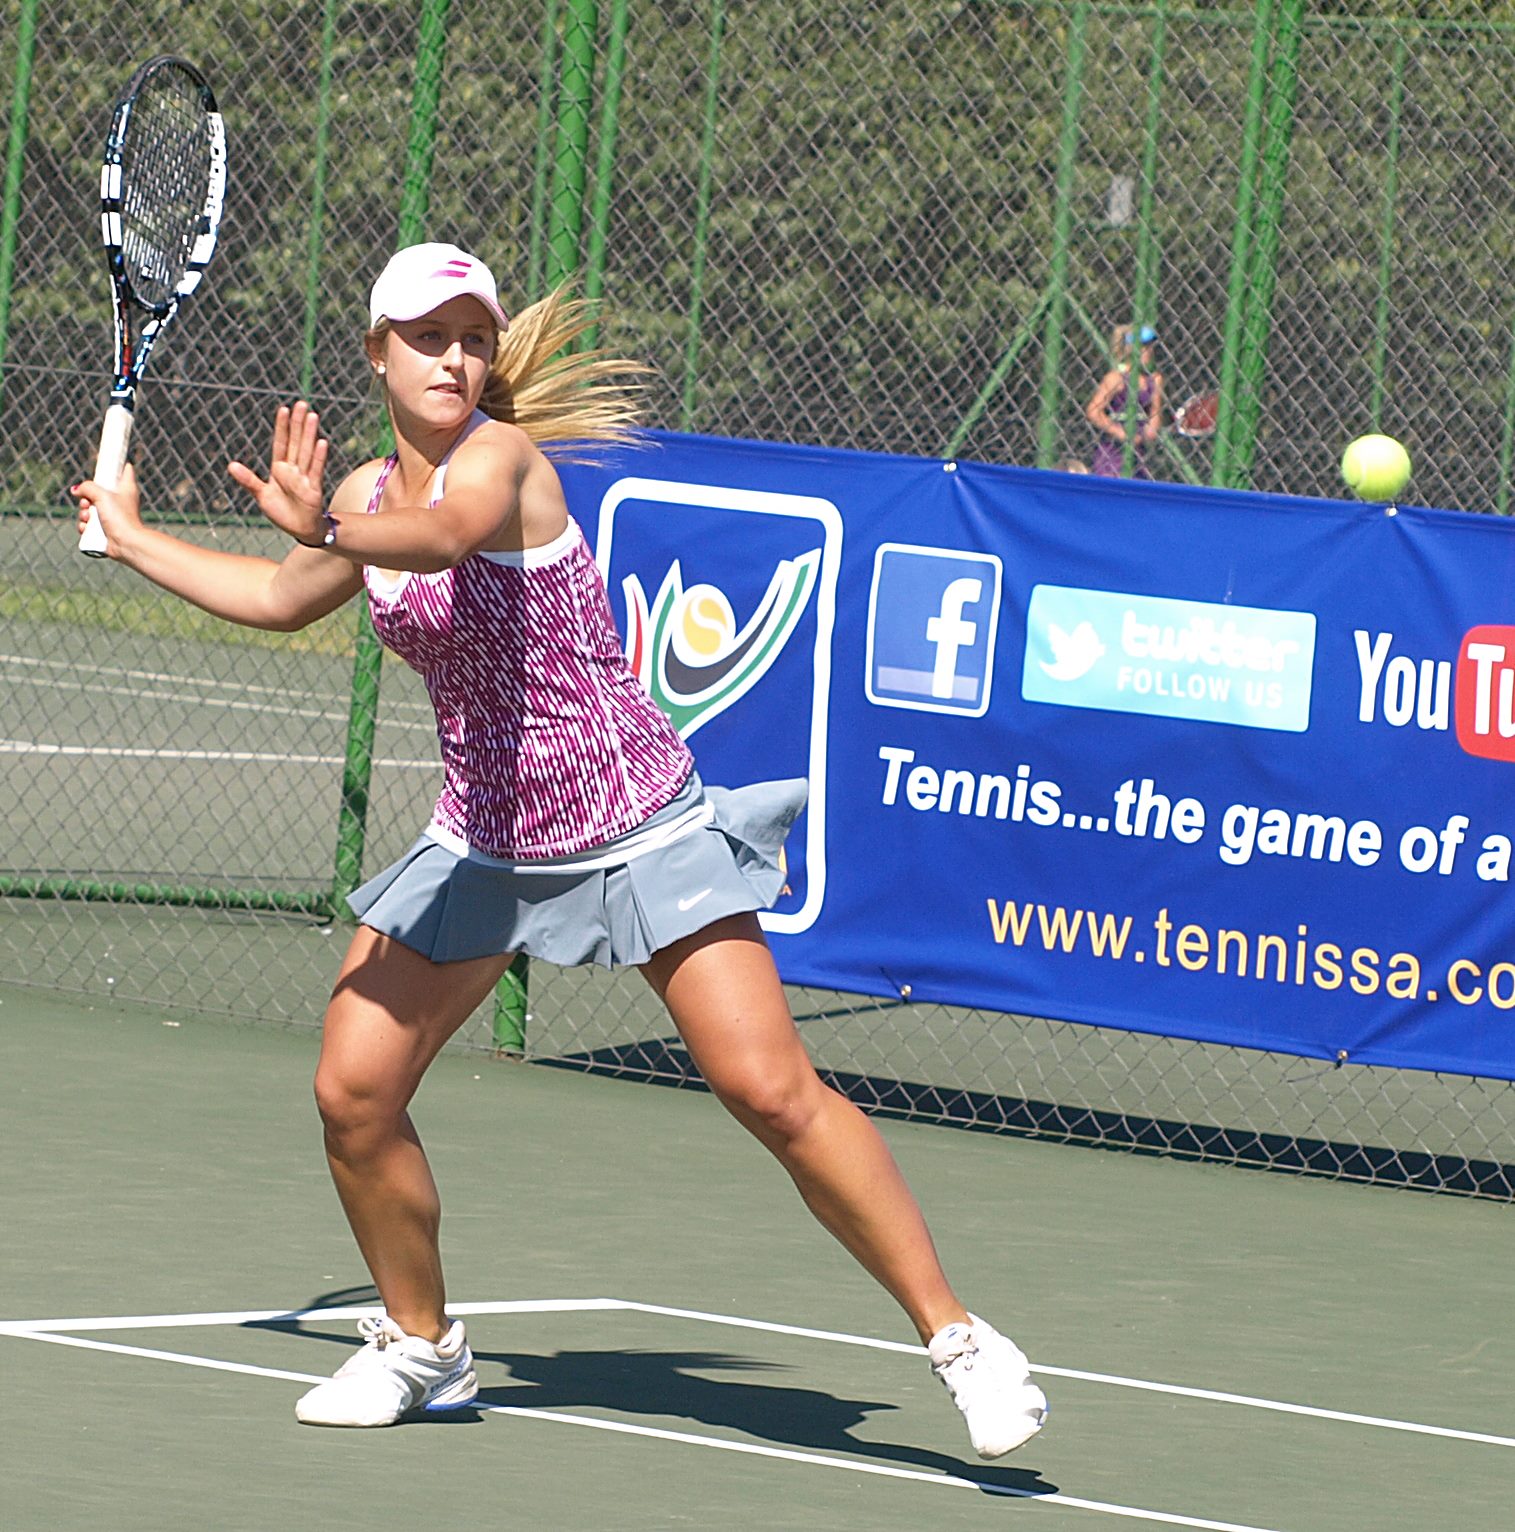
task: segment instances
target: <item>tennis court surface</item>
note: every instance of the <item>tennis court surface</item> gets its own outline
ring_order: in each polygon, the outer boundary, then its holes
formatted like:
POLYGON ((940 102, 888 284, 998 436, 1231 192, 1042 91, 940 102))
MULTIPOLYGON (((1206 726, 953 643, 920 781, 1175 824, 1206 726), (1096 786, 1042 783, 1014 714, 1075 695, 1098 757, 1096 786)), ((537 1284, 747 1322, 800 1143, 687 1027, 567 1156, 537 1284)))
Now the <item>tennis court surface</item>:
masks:
POLYGON ((382 1432, 326 1432, 296 1425, 292 1402, 357 1344, 354 1320, 374 1299, 326 1178, 308 1085, 317 1043, 311 1033, 173 1017, 125 1005, 94 1007, 15 987, 0 989, 7 1259, 0 1273, 6 1528, 26 1532, 409 1528, 422 1525, 581 1528, 1241 1527, 1310 1532, 1508 1529, 1515 1490, 1515 1370, 1508 1206, 883 1122, 963 1296, 1024 1344, 1053 1403, 1048 1429, 1011 1458, 981 1465, 895 1309, 805 1215, 786 1180, 709 1097, 458 1054, 437 1061, 414 1111, 443 1187, 451 1298, 479 1359, 480 1407, 382 1432))

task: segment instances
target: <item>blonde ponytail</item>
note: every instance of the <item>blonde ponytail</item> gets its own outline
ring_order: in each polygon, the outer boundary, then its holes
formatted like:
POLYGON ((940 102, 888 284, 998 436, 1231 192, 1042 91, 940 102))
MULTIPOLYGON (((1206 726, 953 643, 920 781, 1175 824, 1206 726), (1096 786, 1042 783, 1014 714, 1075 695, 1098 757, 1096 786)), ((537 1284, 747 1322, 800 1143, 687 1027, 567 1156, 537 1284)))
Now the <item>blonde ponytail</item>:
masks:
MULTIPOLYGON (((649 375, 652 369, 642 364, 611 356, 599 349, 572 351, 568 347, 596 323, 595 306, 561 288, 515 315, 499 339, 479 407, 490 417, 515 424, 537 443, 624 443, 637 439, 640 384, 623 381, 630 375, 649 375)), ((552 455, 562 458, 582 458, 585 453, 560 450, 552 455)))

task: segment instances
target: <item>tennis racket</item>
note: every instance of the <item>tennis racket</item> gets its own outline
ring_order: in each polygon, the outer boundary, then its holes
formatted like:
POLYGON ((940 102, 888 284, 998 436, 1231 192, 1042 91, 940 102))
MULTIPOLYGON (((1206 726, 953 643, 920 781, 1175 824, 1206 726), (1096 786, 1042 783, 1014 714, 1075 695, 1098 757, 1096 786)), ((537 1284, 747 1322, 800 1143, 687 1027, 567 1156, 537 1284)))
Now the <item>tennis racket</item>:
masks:
POLYGON ((1192 395, 1174 410, 1173 423, 1175 432, 1181 436, 1198 438, 1212 436, 1216 428, 1218 415, 1218 394, 1215 390, 1192 395))
MULTIPOLYGON (((226 168, 224 125, 209 86, 199 71, 182 59, 162 55, 135 71, 114 110, 101 173, 101 227, 112 283, 115 341, 113 379, 93 477, 102 487, 115 487, 124 467, 131 439, 136 391, 155 345, 183 301, 198 285, 216 246, 224 199, 226 168)), ((78 546, 83 554, 104 556, 107 537, 92 507, 78 546)))

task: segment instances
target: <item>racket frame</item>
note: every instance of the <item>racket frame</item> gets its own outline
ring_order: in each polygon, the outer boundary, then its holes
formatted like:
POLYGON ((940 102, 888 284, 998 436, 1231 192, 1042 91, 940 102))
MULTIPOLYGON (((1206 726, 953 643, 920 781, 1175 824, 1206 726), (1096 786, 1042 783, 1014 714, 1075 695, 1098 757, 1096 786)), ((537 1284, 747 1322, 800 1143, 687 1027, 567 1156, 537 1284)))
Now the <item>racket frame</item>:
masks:
MULTIPOLYGON (((157 341, 176 315, 181 303, 197 288, 217 245, 227 183, 225 125, 208 82, 194 65, 175 55, 159 55, 140 66, 132 75, 115 108, 107 139, 100 181, 100 225, 111 281, 114 324, 113 376, 92 478, 105 489, 118 484, 128 455, 133 428, 136 391, 157 341), (134 107, 145 83, 160 69, 170 66, 188 76, 199 92, 207 126, 209 163, 206 194, 186 264, 173 291, 160 303, 149 303, 133 290, 125 260, 123 212, 123 157, 134 107), (136 324, 138 312, 148 317, 136 324)), ((92 507, 78 545, 82 554, 104 557, 107 538, 92 507)))

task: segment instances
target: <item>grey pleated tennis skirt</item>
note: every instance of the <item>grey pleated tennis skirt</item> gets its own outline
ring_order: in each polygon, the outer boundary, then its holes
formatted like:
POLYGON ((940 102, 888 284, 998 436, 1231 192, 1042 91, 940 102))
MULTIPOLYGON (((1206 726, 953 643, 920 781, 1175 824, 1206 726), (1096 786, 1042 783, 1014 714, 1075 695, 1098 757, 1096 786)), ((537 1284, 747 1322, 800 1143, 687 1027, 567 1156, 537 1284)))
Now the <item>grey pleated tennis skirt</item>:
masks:
POLYGON ((764 782, 736 789, 706 788, 693 773, 675 799, 629 835, 596 848, 593 870, 540 872, 457 854, 423 834, 401 859, 360 887, 347 901, 360 921, 436 962, 458 961, 494 954, 521 953, 566 967, 591 962, 610 967, 644 963, 656 952, 726 916, 768 908, 783 890, 782 846, 804 805, 808 786, 802 778, 764 782), (707 802, 712 813, 708 823, 617 865, 616 846, 697 810, 707 802))

